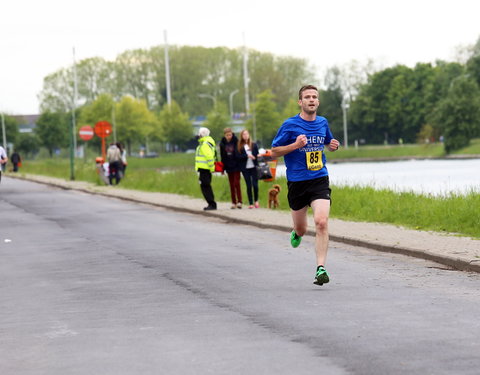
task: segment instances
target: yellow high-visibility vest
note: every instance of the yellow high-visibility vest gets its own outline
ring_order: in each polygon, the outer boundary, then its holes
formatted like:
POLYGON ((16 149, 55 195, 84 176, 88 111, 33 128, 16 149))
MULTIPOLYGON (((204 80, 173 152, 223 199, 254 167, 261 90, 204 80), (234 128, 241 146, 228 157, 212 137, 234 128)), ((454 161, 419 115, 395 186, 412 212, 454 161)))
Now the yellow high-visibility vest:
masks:
POLYGON ((209 171, 214 172, 215 168, 214 164, 215 158, 215 142, 211 136, 207 136, 199 139, 199 145, 196 150, 195 163, 195 170, 204 169, 211 170, 209 171))

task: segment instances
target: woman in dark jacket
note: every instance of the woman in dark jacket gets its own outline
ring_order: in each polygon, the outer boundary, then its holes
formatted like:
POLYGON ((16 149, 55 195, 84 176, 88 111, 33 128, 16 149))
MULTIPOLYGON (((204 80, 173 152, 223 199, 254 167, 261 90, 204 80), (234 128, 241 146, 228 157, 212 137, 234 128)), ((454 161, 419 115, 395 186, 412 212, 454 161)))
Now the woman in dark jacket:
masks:
POLYGON ((224 168, 228 176, 230 188, 232 205, 231 208, 233 209, 237 208, 242 209, 242 196, 240 182, 240 169, 238 161, 236 157, 236 151, 238 140, 230 128, 224 128, 224 136, 220 142, 220 150, 221 160, 224 164, 224 168))
POLYGON ((256 167, 258 164, 257 157, 259 152, 256 143, 252 142, 248 130, 244 129, 240 134, 240 139, 238 143, 237 154, 237 158, 239 161, 240 168, 245 180, 247 188, 247 192, 249 200, 249 208, 259 208, 258 195, 258 181, 256 167))

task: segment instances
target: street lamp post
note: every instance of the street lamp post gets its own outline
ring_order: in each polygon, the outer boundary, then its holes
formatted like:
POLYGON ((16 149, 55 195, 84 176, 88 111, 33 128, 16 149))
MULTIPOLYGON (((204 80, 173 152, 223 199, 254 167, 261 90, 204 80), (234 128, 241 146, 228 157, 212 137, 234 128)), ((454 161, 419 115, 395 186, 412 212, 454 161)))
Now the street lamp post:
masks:
POLYGON ((216 100, 214 96, 207 94, 198 94, 198 97, 204 98, 208 98, 212 100, 213 102, 214 108, 216 108, 216 100))
POLYGON ((343 120, 344 140, 344 146, 347 150, 348 148, 348 138, 347 119, 347 112, 349 108, 349 99, 347 95, 346 94, 343 98, 341 106, 342 106, 343 114, 343 120))
POLYGON ((231 92, 229 96, 230 116, 233 121, 233 114, 234 116, 233 107, 233 99, 234 95, 238 93, 240 91, 237 89, 232 92, 231 92))

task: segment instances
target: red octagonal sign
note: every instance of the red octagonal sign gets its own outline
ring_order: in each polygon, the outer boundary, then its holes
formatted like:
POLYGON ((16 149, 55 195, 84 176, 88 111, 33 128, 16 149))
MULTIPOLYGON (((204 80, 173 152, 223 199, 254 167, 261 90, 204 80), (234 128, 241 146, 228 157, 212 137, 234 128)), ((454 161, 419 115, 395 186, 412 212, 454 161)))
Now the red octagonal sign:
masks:
POLYGON ((110 123, 106 121, 100 121, 95 124, 95 133, 98 137, 102 138, 105 138, 109 136, 112 132, 112 128, 110 123))
POLYGON ((85 125, 87 126, 82 126, 79 131, 79 135, 81 139, 86 141, 92 139, 94 134, 93 128, 89 125, 85 125))

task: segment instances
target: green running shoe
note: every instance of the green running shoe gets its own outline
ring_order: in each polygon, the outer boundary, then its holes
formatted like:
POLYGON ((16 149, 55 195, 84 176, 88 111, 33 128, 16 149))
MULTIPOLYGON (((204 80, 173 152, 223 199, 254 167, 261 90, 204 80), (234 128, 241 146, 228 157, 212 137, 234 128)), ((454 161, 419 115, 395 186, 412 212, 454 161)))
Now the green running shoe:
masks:
POLYGON ((324 266, 318 266, 315 277, 313 283, 320 286, 329 282, 329 276, 324 266))
POLYGON ((302 239, 302 237, 297 235, 295 231, 292 231, 291 234, 290 239, 291 245, 293 248, 297 248, 300 244, 302 239))

